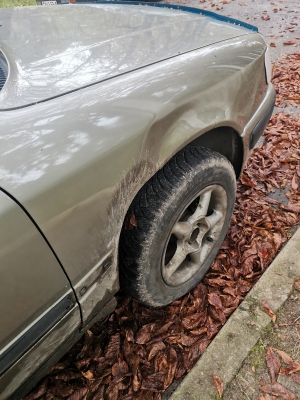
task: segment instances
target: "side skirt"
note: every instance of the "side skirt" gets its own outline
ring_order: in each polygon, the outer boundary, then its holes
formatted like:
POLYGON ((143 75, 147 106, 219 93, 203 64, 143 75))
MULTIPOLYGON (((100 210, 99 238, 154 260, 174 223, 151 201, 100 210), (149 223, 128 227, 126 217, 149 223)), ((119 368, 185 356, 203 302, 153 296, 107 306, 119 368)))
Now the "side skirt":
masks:
POLYGON ((51 354, 49 358, 30 376, 27 379, 16 391, 7 398, 7 400, 19 400, 27 394, 39 381, 60 359, 81 337, 87 329, 91 326, 96 322, 103 318, 114 310, 116 306, 116 301, 114 297, 95 317, 85 328, 81 330, 77 329, 66 339, 62 342, 61 346, 57 348, 55 352, 51 354))

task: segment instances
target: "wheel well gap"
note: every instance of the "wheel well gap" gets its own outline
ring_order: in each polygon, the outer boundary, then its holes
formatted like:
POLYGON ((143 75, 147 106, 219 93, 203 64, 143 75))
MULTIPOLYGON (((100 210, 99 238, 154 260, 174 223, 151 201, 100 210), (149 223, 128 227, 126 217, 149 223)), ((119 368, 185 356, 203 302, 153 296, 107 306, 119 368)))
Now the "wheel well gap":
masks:
POLYGON ((208 131, 189 143, 189 146, 198 146, 208 148, 221 154, 229 160, 233 166, 237 178, 239 177, 241 172, 243 160, 243 144, 242 139, 238 133, 234 129, 230 127, 221 127, 208 131))

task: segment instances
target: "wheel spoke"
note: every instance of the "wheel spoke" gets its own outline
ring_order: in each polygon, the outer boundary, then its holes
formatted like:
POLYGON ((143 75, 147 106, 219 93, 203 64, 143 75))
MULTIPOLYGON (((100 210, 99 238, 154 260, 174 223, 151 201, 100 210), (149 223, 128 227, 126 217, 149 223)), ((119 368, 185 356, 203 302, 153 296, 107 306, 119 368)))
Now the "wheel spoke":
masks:
POLYGON ((201 246, 200 249, 197 251, 189 254, 191 261, 191 263, 196 265, 199 266, 201 261, 201 246))
POLYGON ((170 278, 174 273, 180 266, 182 264, 186 257, 186 252, 182 243, 178 243, 180 244, 178 245, 175 253, 172 258, 169 262, 165 267, 164 270, 164 274, 166 278, 170 278))
POLYGON ((207 225, 209 230, 213 227, 222 219, 223 215, 223 213, 222 212, 218 210, 214 210, 213 214, 204 218, 205 222, 207 225))
POLYGON ((176 222, 174 226, 173 225, 172 234, 174 234, 179 240, 186 239, 187 239, 191 233, 191 225, 187 222, 176 222))
POLYGON ((181 276, 185 279, 190 279, 195 273, 201 269, 206 257, 207 252, 204 248, 205 255, 203 257, 203 250, 202 245, 197 251, 190 253, 189 254, 190 261, 187 264, 187 268, 185 268, 185 270, 181 272, 181 276))
POLYGON ((205 260, 210 251, 213 246, 213 245, 212 241, 211 243, 206 243, 202 245, 200 256, 200 263, 202 264, 205 260))
POLYGON ((203 217, 207 214, 211 198, 212 190, 208 190, 200 196, 199 204, 198 205, 194 213, 189 217, 188 221, 191 223, 193 223, 203 217))

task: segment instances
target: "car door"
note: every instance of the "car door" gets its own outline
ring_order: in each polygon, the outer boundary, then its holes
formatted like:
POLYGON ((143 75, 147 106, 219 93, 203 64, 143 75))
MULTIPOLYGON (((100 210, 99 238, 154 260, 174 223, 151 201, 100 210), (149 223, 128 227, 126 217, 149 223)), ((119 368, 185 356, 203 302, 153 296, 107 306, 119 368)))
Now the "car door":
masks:
MULTIPOLYGON (((7 387, 12 384, 11 393, 15 390, 38 366, 40 361, 49 356, 48 348, 39 349, 34 345, 69 313, 73 313, 73 328, 80 324, 80 314, 68 279, 48 244, 26 212, 8 195, 0 189, 0 327, 0 398, 8 398, 7 387), (30 355, 30 350, 35 346, 36 350, 27 359, 25 371, 19 376, 20 368, 9 377, 9 372, 26 353, 30 355), (77 314, 73 312, 77 307, 77 314)), ((55 347, 51 346, 54 352, 55 347)))

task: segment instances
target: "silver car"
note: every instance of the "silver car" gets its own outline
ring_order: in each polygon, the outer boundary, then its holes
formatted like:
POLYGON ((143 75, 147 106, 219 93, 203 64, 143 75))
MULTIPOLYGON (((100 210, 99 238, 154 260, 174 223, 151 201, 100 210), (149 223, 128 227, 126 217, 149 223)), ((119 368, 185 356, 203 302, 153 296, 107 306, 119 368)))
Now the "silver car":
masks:
POLYGON ((148 306, 162 306, 183 295, 198 283, 209 268, 226 234, 235 201, 236 182, 251 150, 267 124, 274 105, 275 93, 270 81, 270 64, 266 42, 253 26, 198 9, 160 4, 105 3, 77 4, 7 9, 0 9, 0 321, 0 399, 20 399, 93 323, 113 311, 116 304, 115 295, 119 288, 148 306))

